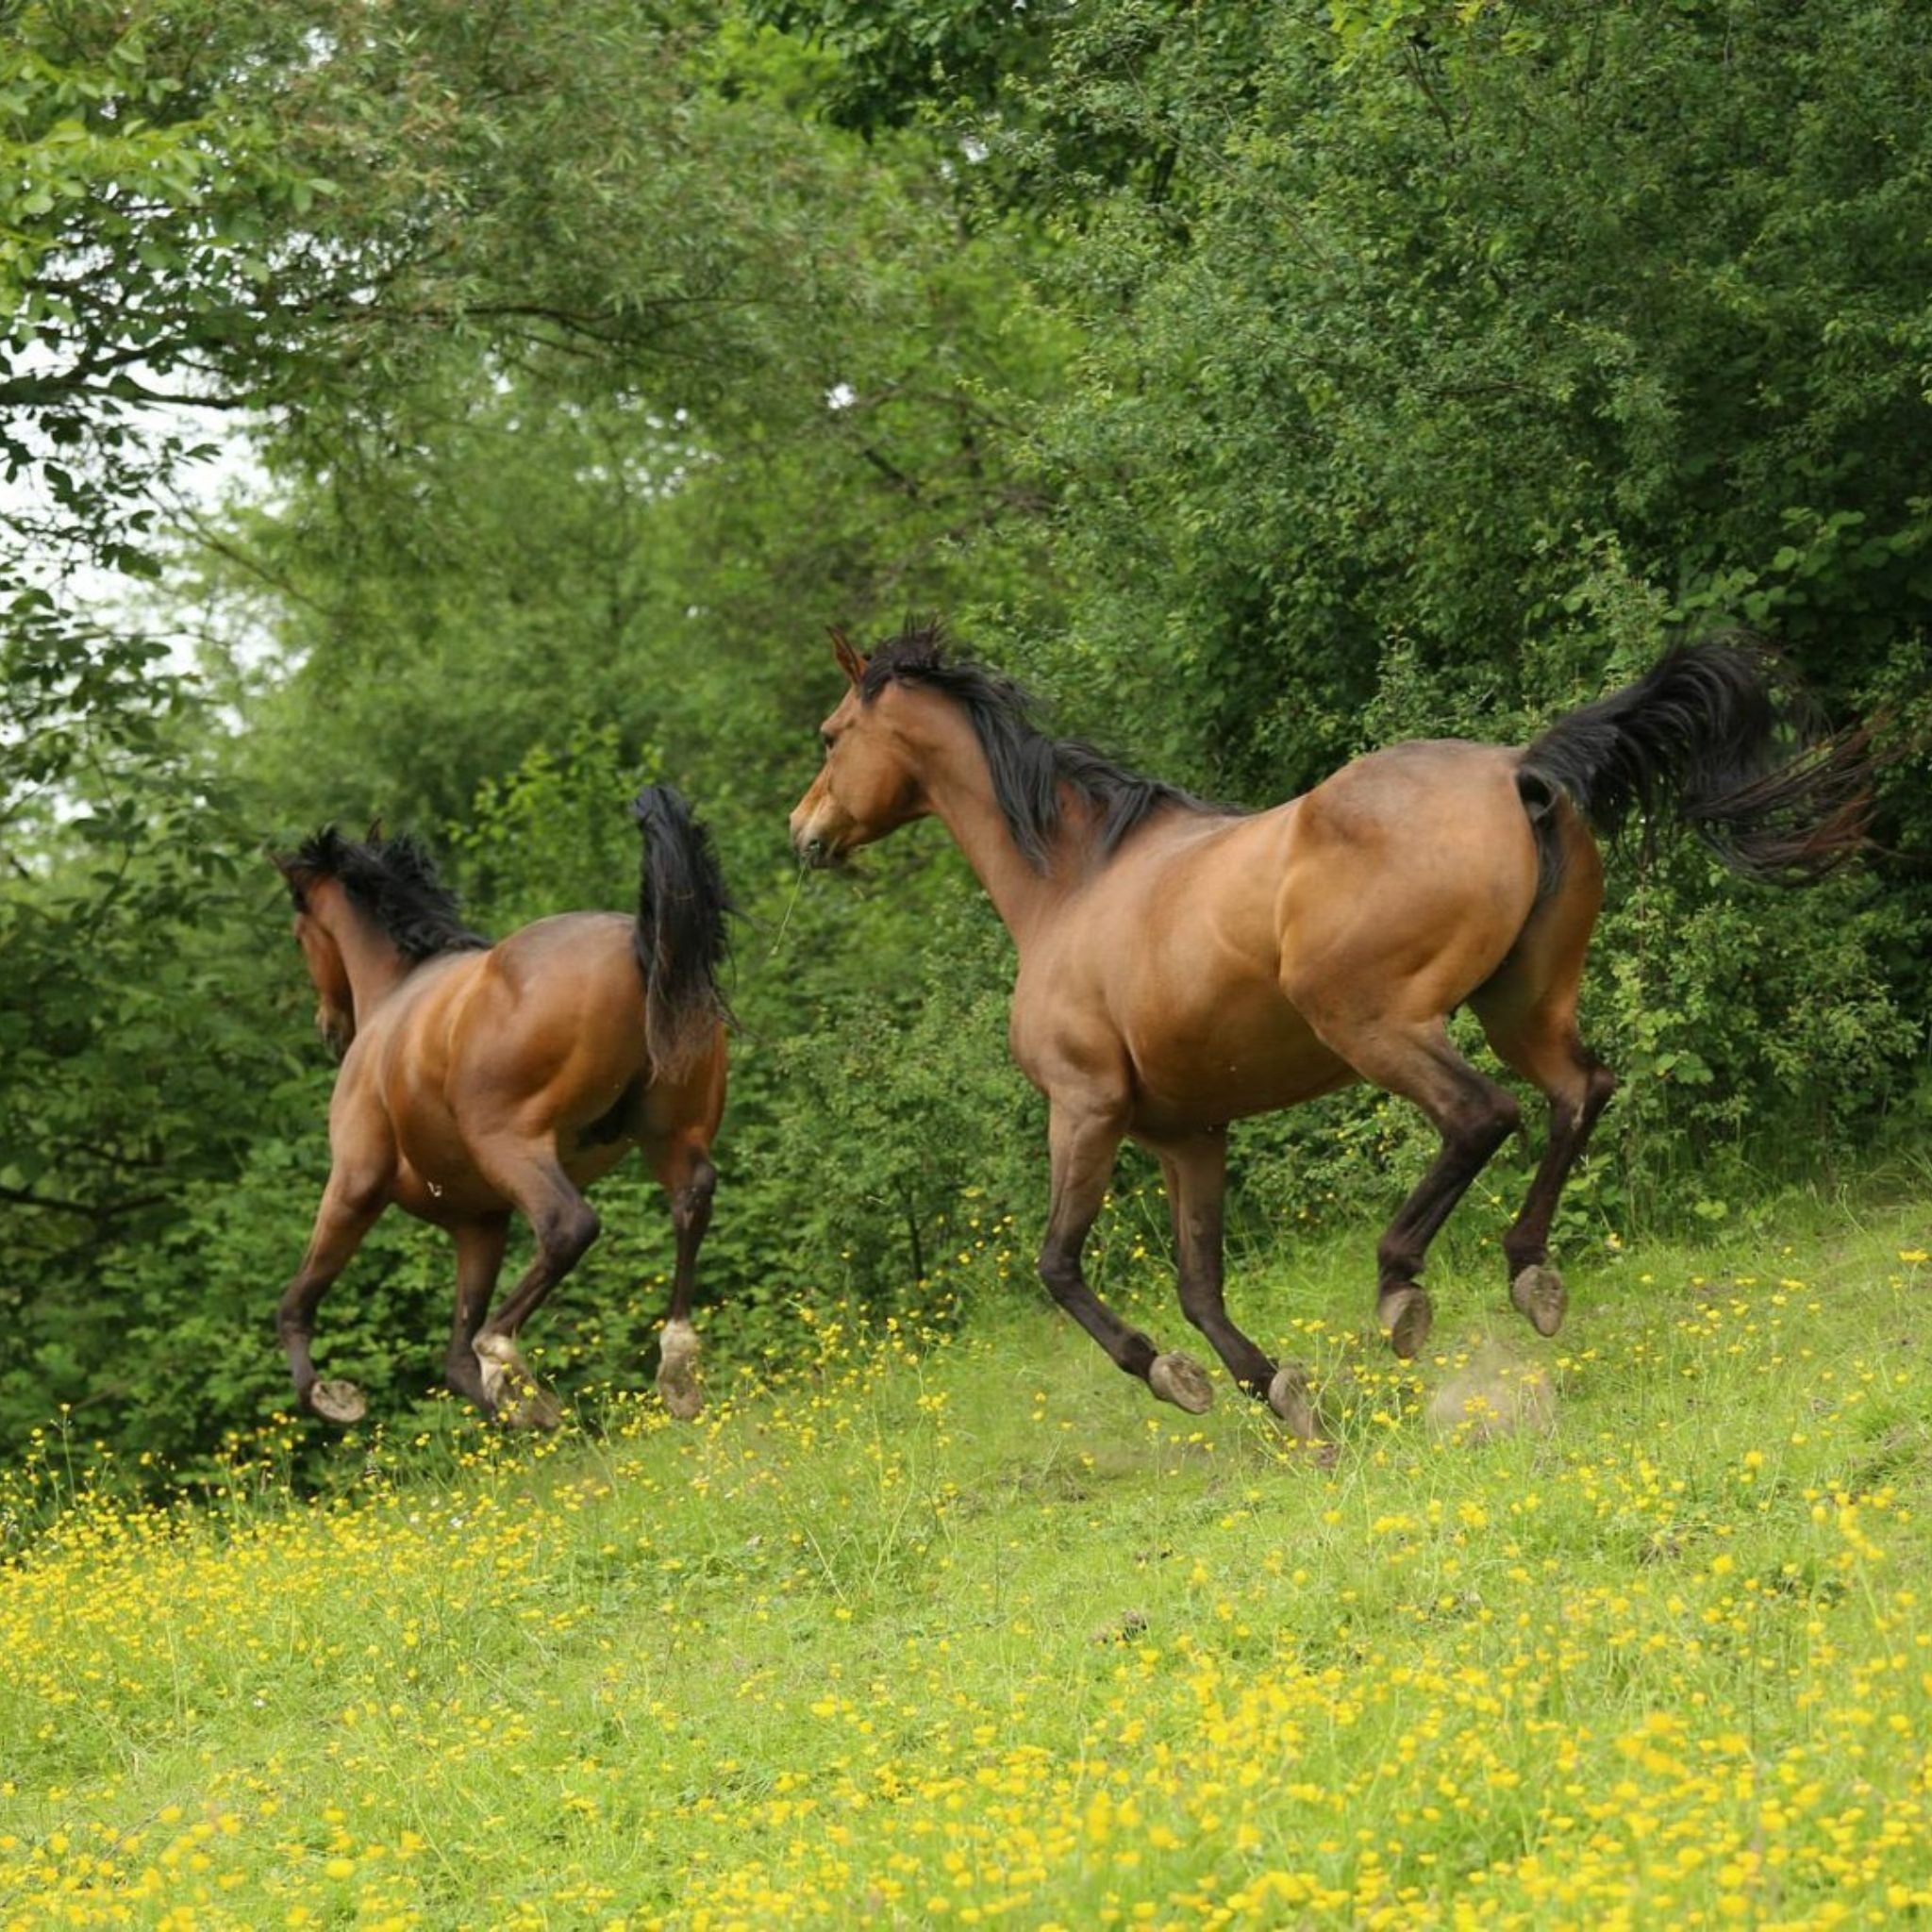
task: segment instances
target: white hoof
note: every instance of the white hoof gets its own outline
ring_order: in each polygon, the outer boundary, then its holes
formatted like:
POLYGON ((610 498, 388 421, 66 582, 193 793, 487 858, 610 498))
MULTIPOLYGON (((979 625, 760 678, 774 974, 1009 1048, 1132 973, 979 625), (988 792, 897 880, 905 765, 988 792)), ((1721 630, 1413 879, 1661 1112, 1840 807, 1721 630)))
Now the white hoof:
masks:
POLYGON ((485 1333, 473 1344, 479 1363, 485 1400, 494 1419, 508 1427, 525 1427, 547 1431, 558 1426, 561 1413, 555 1400, 542 1390, 513 1342, 508 1336, 485 1333))
POLYGON ((541 1433, 550 1433, 561 1426, 562 1411, 554 1396, 532 1383, 525 1382, 518 1387, 508 1403, 498 1410, 495 1419, 504 1428, 530 1430, 541 1433))
POLYGON ((700 1346, 694 1330, 688 1322, 668 1323, 661 1336, 659 1367, 656 1386, 668 1412, 678 1422, 693 1421, 703 1410, 705 1396, 696 1371, 700 1346))
POLYGON ((1267 1405, 1293 1437, 1306 1442, 1321 1440, 1322 1434, 1306 1372, 1298 1363, 1283 1363, 1273 1376, 1267 1393, 1267 1405))
POLYGON ((1162 1354, 1149 1367, 1147 1378, 1149 1388, 1156 1396, 1191 1414, 1204 1414, 1211 1408, 1213 1398, 1212 1386, 1202 1367, 1180 1354, 1162 1354))
POLYGON ((509 1370, 515 1359, 514 1348, 501 1338, 486 1337, 475 1341, 475 1350, 479 1364, 483 1392, 488 1407, 493 1411, 500 1407, 509 1382, 509 1370))

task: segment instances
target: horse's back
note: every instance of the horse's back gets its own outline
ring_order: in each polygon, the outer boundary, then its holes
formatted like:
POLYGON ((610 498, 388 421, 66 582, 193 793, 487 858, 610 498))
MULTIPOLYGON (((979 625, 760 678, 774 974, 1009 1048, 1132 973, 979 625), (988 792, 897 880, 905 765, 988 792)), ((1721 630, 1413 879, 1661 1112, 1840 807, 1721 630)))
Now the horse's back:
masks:
POLYGON ((1196 1087, 1213 1090, 1201 1104, 1235 1115, 1291 1103, 1348 1077, 1320 1030, 1333 1006, 1446 1011, 1497 970, 1536 906, 1539 864, 1533 830, 1514 786, 1519 753, 1454 740, 1403 744, 1358 759, 1297 800, 1241 818, 1164 819, 1124 852, 1085 902, 1088 918, 1042 954, 1021 1030, 1036 1041, 1062 1032, 1083 1014, 1120 1041, 1134 1085, 1160 1119, 1187 1117, 1196 1087))
POLYGON ((622 914, 571 913, 533 922, 509 935, 486 955, 474 987, 448 1016, 451 1062, 467 1061, 477 1070, 476 1085, 521 1093, 541 1091, 552 1100, 630 1081, 644 1065, 644 982, 634 952, 632 921, 622 914))

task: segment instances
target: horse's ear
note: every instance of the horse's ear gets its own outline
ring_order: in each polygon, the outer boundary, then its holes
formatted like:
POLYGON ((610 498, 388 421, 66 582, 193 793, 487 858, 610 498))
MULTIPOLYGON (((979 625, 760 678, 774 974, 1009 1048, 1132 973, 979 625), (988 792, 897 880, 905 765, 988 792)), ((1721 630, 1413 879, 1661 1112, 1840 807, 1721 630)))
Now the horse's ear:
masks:
POLYGON ((852 645, 846 633, 841 626, 827 626, 837 660, 851 685, 858 686, 864 675, 867 660, 852 645))

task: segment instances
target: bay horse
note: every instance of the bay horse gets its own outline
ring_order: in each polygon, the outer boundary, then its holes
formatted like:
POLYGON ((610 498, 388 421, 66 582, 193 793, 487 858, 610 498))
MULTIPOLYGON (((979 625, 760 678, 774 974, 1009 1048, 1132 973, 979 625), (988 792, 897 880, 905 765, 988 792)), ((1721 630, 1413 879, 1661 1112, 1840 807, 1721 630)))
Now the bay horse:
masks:
POLYGON ((1228 1124, 1367 1080, 1419 1106, 1441 1135, 1441 1152, 1379 1240, 1378 1324, 1400 1358, 1417 1356, 1433 1321, 1421 1273, 1429 1241, 1521 1117, 1518 1100, 1457 1052, 1444 1023, 1460 1005, 1472 1007, 1499 1059, 1548 1097, 1548 1146, 1504 1247, 1510 1300, 1543 1337, 1557 1332, 1567 1302, 1547 1241, 1559 1193, 1616 1082, 1578 1034, 1577 995, 1604 887, 1599 845, 1636 809, 1649 837, 1668 808, 1745 877, 1799 882, 1829 873, 1863 843, 1871 768, 1863 731, 1824 738, 1792 718, 1767 650, 1741 635, 1674 648, 1641 680, 1558 719, 1525 750, 1450 740, 1404 743, 1359 758, 1298 799, 1254 813, 1211 805, 1037 727, 1026 692, 990 670, 948 657, 936 624, 897 636, 865 658, 836 629, 833 649, 849 687, 821 728, 824 763, 789 822, 795 850, 824 867, 914 819, 935 814, 956 841, 1011 934, 1019 958, 1008 1028, 1013 1058, 1048 1102, 1052 1196, 1039 1271, 1050 1293, 1122 1369, 1185 1411, 1205 1412, 1213 1391, 1202 1368, 1122 1322, 1088 1287, 1080 1259, 1124 1137, 1158 1158, 1172 1218, 1181 1307, 1239 1383, 1306 1440, 1320 1435, 1303 1370, 1273 1360, 1231 1322, 1223 1300, 1223 1205, 1228 1124))
POLYGON ((637 1147, 671 1202, 676 1257, 656 1386, 672 1414, 688 1421, 703 1407, 690 1305, 717 1177, 709 1155, 725 1099, 727 1009, 717 980, 725 949, 726 893, 708 835, 674 790, 647 787, 631 807, 644 844, 636 914, 577 912, 539 920, 494 944, 467 928, 423 847, 408 837, 350 841, 329 826, 275 861, 293 897, 295 932, 318 997, 317 1026, 341 1060, 328 1115, 332 1167, 304 1260, 279 1301, 277 1324, 302 1409, 338 1424, 361 1420, 366 1399, 352 1382, 320 1379, 310 1355, 317 1306, 388 1204, 450 1231, 458 1278, 445 1379, 491 1416, 549 1428, 558 1418, 516 1348, 520 1328, 596 1240, 600 1223, 583 1191, 637 1147), (506 1303, 489 1314, 513 1211, 530 1222, 537 1252, 506 1303))

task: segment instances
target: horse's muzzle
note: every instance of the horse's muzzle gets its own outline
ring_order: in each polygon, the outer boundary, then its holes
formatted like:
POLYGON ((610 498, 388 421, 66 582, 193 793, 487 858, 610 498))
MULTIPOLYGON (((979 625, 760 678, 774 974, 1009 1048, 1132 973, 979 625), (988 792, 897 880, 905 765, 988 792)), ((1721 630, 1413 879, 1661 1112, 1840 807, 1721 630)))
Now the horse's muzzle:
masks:
POLYGON ((802 860, 813 871, 837 869, 844 862, 844 854, 824 838, 816 834, 794 839, 794 847, 802 860))

